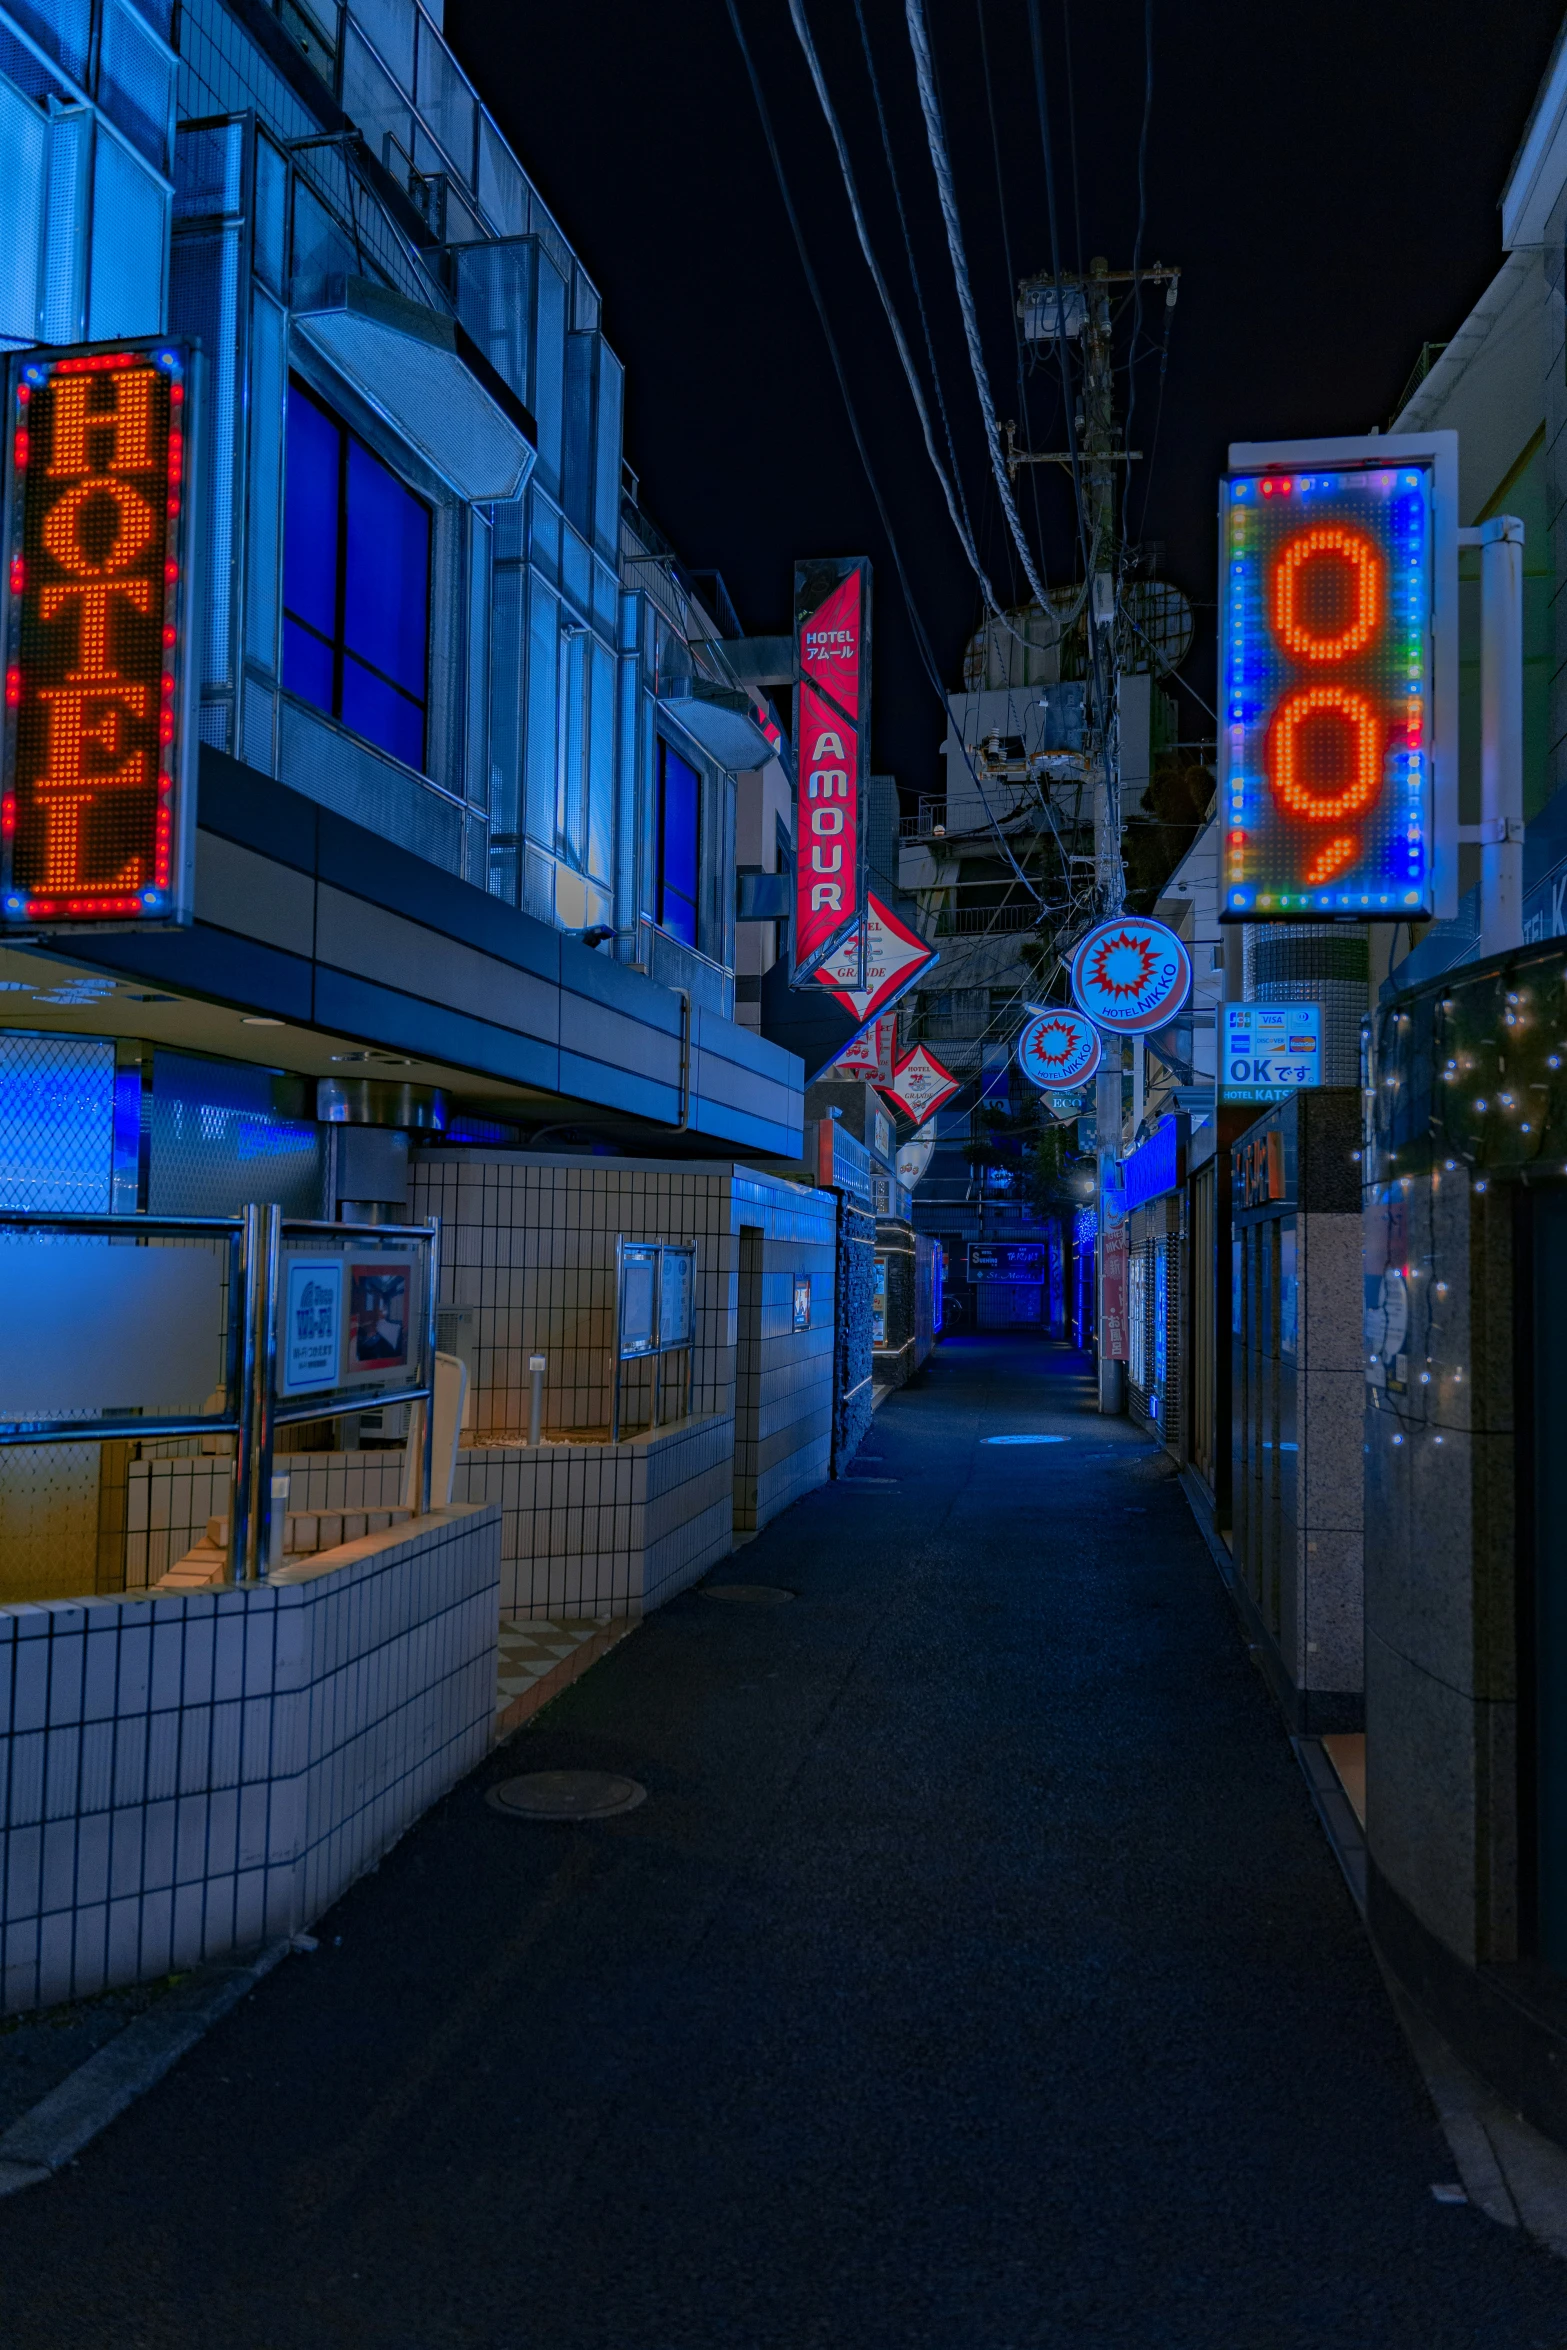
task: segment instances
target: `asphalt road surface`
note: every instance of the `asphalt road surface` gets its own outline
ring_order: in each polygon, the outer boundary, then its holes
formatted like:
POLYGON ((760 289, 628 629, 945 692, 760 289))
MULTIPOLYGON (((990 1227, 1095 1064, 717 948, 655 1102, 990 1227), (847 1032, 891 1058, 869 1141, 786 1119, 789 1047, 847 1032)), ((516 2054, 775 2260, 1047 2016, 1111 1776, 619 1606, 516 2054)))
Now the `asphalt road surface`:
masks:
POLYGON ((57 2181, 0 2204, 0 2342, 9 2350, 339 2350, 1056 2350, 1056 2345, 1205 2350, 1560 2350, 1567 2342, 1567 2267, 1430 2188, 1455 2172, 1289 1749, 1177 1487, 1128 1423, 1096 1420, 1079 1358, 1022 1340, 963 1338, 879 1412, 852 1481, 807 1497, 713 1577, 786 1586, 795 1602, 763 1610, 687 1594, 655 1616, 436 1810, 322 1922, 319 1953, 291 1959, 57 2181), (484 1790, 522 1767, 624 1769, 650 1790, 641 1808, 590 1826, 526 1825, 487 1808, 484 1790), (1038 1448, 982 1441, 1028 1431, 1067 1438, 1038 1448))

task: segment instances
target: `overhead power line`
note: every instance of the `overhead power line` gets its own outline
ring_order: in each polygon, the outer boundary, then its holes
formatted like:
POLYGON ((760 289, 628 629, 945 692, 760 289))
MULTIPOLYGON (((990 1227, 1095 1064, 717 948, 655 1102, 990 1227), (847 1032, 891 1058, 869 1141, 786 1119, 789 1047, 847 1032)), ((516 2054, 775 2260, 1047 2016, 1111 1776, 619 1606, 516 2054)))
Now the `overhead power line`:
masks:
MULTIPOLYGON (((948 699, 913 593, 897 538, 870 456, 849 386, 847 374, 784 170, 765 93, 734 0, 726 0, 726 9, 747 73, 779 192, 836 377, 855 445, 886 537, 921 662, 945 714, 950 718, 948 699)), ((960 747, 992 828, 1010 867, 1038 906, 1045 903, 1019 863, 996 818, 965 744, 960 747)))
POLYGON ((992 616, 1004 621, 999 601, 985 571, 964 512, 960 510, 953 482, 939 454, 925 397, 903 329, 883 273, 875 257, 848 150, 805 15, 803 0, 789 0, 789 12, 834 146, 864 260, 878 294, 919 417, 927 454, 941 486, 950 518, 992 616))
POLYGON ((1002 452, 1000 434, 983 353, 959 219, 922 0, 905 0, 905 10, 921 105, 974 380, 998 494, 1031 591, 1041 606, 1047 608, 1047 591, 1025 536, 1002 452))

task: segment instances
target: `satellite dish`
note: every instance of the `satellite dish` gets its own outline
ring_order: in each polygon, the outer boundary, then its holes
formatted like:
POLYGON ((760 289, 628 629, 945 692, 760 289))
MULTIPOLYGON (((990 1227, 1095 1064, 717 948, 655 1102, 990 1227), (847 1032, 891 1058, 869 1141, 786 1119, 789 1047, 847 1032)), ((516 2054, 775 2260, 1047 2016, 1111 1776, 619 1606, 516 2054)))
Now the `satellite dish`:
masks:
POLYGON ((1126 657, 1128 667, 1164 674, 1177 668, 1190 650, 1194 633, 1193 607, 1185 594, 1171 583, 1157 579, 1136 579, 1126 582, 1121 595, 1121 614, 1129 624, 1126 657))

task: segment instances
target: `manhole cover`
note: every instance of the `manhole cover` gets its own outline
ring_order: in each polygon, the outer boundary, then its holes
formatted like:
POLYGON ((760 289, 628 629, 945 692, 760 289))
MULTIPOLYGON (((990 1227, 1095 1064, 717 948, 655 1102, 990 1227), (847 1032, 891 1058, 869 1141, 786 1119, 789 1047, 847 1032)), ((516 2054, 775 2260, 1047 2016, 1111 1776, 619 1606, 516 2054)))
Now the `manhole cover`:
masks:
POLYGON ((704 1585, 704 1596, 716 1600, 764 1607, 785 1604, 793 1600, 795 1594, 782 1588, 764 1585, 735 1583, 727 1585, 704 1585))
POLYGON ((577 1821, 603 1818, 629 1811, 644 1802, 647 1790, 641 1784, 619 1774, 589 1771, 545 1771, 512 1778, 493 1787, 485 1797, 489 1805, 508 1816, 528 1819, 577 1821))

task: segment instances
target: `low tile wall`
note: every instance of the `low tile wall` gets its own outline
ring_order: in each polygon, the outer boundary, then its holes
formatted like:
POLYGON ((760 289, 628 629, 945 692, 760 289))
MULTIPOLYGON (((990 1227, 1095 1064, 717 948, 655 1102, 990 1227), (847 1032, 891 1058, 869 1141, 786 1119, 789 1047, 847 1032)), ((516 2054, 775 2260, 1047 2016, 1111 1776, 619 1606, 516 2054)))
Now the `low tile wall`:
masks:
MULTIPOLYGON (((158 1580, 203 1535, 208 1517, 228 1515, 233 1462, 225 1455, 143 1459, 129 1464, 127 1498, 126 1589, 142 1589, 158 1580)), ((405 1456, 400 1449, 361 1453, 302 1453, 277 1456, 275 1467, 291 1476, 289 1510, 316 1512, 388 1510, 401 1503, 405 1456)))
POLYGON ((506 1616, 638 1615, 693 1582, 731 1551, 733 1524, 733 1424, 727 1415, 708 1415, 611 1444, 486 1445, 459 1452, 453 1499, 500 1506, 502 1525, 500 1611, 506 1616))
POLYGON ((318 1915, 487 1749, 493 1711, 500 1544, 499 1509, 458 1506, 290 1568, 257 1588, 53 1602, 0 1609, 0 2005, 9 2013, 175 1970, 297 1930, 318 1915))

